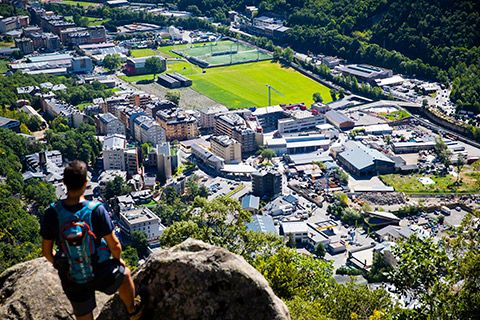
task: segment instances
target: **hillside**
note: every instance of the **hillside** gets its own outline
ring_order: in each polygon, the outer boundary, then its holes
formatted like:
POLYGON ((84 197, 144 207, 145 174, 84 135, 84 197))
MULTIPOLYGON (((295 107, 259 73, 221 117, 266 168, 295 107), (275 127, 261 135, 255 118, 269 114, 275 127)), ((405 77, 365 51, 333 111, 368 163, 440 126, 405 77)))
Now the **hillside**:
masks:
POLYGON ((480 2, 472 0, 444 0, 438 1, 416 0, 275 0, 251 1, 207 0, 200 2, 192 0, 178 0, 179 8, 195 12, 202 12, 220 21, 226 20, 228 10, 233 9, 243 11, 245 5, 257 5, 260 11, 259 15, 265 14, 283 17, 291 28, 288 39, 288 44, 295 49, 340 56, 354 62, 361 62, 380 65, 408 75, 442 82, 453 81, 454 88, 455 93, 452 97, 459 107, 479 113, 478 95, 472 94, 475 89, 480 75, 477 68, 469 69, 471 65, 478 64, 480 57, 480 2), (467 70, 474 75, 475 81, 454 81, 467 70))

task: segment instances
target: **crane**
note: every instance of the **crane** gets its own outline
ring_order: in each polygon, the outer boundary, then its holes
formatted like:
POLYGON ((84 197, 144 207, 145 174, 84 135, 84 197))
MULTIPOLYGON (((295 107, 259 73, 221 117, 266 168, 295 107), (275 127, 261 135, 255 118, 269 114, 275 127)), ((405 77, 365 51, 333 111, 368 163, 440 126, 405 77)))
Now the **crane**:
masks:
POLYGON ((272 90, 278 94, 282 96, 283 96, 283 94, 271 86, 272 85, 266 84, 266 86, 268 89, 268 104, 270 107, 271 103, 271 90, 272 90))

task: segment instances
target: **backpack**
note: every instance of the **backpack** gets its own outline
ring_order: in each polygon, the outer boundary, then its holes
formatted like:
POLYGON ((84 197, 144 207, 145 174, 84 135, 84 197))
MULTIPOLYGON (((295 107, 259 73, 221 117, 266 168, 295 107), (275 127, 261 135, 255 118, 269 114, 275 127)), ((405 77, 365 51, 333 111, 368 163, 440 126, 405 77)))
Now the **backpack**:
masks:
POLYGON ((70 279, 75 282, 81 284, 86 283, 94 279, 94 265, 105 261, 110 258, 110 253, 107 246, 106 241, 102 239, 98 248, 95 244, 96 237, 92 229, 91 217, 92 213, 101 203, 89 201, 88 204, 78 211, 73 213, 65 209, 60 201, 51 205, 57 212, 59 227, 59 235, 60 245, 62 252, 67 258, 69 267, 68 274, 70 279))

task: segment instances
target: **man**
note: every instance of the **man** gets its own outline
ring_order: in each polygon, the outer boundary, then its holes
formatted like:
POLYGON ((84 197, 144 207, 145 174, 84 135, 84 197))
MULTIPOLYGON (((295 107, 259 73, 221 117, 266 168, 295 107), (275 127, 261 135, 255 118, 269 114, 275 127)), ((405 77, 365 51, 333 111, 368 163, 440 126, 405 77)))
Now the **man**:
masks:
POLYGON ((96 306, 95 291, 101 291, 110 295, 118 292, 132 320, 139 319, 142 312, 139 304, 135 298, 135 289, 131 274, 121 257, 121 245, 114 232, 114 227, 109 214, 101 204, 88 201, 83 197, 88 184, 87 173, 87 167, 84 162, 76 160, 71 162, 65 169, 63 181, 67 189, 67 198, 54 204, 47 209, 41 225, 42 247, 43 254, 48 261, 52 263, 57 270, 65 293, 72 305, 77 320, 93 320, 93 311, 96 306), (82 234, 82 228, 87 229, 83 234, 80 242, 77 242, 71 247, 70 238, 65 236, 65 230, 70 227, 79 232, 70 234, 77 235, 82 234), (85 256, 81 259, 72 259, 73 254, 71 248, 81 248, 78 252, 85 256), (74 217, 71 221, 65 222, 64 216, 74 217), (92 245, 83 246, 90 239, 92 245), (100 253, 105 257, 101 262, 99 257, 100 253), (100 252, 100 248, 104 243, 104 251, 100 252), (55 243, 58 251, 53 251, 55 243), (78 261, 84 264, 73 265, 78 261), (90 250, 82 249, 89 246, 90 250), (91 252, 85 255, 85 250, 91 252))

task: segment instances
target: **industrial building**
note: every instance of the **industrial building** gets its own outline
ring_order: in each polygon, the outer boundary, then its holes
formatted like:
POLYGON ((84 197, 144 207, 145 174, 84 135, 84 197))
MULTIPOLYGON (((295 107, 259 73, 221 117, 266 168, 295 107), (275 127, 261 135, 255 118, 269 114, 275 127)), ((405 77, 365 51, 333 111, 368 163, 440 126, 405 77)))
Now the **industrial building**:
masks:
POLYGON ((344 150, 337 155, 337 158, 341 165, 345 167, 348 171, 354 175, 361 176, 370 176, 391 173, 395 171, 395 162, 384 154, 374 149, 370 148, 359 142, 353 141, 347 141, 344 146, 344 150))
POLYGON ((182 88, 183 87, 187 87, 192 85, 192 80, 184 76, 177 73, 167 73, 166 75, 180 82, 182 88))
POLYGON ((355 125, 354 121, 342 113, 338 111, 334 110, 331 110, 327 112, 326 111, 325 116, 326 120, 333 125, 339 129, 346 130, 352 129, 355 125))
POLYGON ((362 81, 370 82, 375 85, 375 80, 378 79, 388 78, 393 76, 393 72, 392 70, 364 64, 353 64, 349 65, 341 65, 334 68, 341 73, 346 76, 354 76, 362 81))
POLYGON ((157 82, 161 85, 170 89, 177 88, 181 87, 181 82, 178 80, 166 74, 160 74, 158 77, 157 82))

